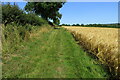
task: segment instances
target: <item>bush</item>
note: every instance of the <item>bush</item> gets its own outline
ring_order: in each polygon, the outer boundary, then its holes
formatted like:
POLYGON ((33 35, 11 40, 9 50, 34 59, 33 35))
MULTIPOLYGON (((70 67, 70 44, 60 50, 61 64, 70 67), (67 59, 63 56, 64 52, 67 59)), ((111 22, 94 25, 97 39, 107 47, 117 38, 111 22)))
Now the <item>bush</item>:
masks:
POLYGON ((23 15, 23 11, 19 9, 20 8, 16 5, 5 4, 7 5, 2 5, 2 20, 3 24, 7 25, 8 24, 13 22, 17 22, 15 23, 19 22, 19 20, 21 16, 22 13, 23 15))
POLYGON ((47 21, 34 14, 26 14, 24 17, 26 18, 24 20, 26 21, 24 22, 32 25, 39 25, 40 26, 44 24, 48 24, 47 21))
POLYGON ((5 27, 6 26, 2 25, 2 42, 3 50, 2 48, 3 52, 4 53, 8 54, 6 53, 12 53, 14 51, 16 51, 16 49, 19 49, 17 48, 21 46, 19 44, 24 41, 28 40, 30 38, 30 34, 34 29, 35 31, 35 27, 36 29, 40 27, 36 26, 33 26, 28 24, 24 25, 24 26, 12 23, 13 24, 9 24, 5 27))

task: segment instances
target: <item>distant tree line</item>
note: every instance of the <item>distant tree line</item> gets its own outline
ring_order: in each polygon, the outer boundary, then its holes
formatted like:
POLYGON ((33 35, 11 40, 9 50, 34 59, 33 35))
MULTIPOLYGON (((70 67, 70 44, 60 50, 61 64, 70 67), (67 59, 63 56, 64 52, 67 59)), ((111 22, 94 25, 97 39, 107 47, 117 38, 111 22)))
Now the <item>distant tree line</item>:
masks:
POLYGON ((69 24, 62 24, 59 26, 82 26, 79 24, 71 24, 73 25, 69 24))
POLYGON ((107 27, 116 28, 120 28, 120 23, 117 23, 113 24, 71 24, 73 25, 67 24, 61 24, 61 26, 75 26, 88 27, 107 27))
POLYGON ((116 28, 120 27, 118 24, 88 24, 84 26, 89 27, 107 27, 116 28))

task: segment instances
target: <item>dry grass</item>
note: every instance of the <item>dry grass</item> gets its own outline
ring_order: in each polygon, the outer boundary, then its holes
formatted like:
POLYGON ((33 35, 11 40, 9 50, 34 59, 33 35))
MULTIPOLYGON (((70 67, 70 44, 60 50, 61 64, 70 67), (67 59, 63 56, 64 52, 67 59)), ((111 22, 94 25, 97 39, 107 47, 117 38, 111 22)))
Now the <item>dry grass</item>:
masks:
POLYGON ((40 28, 36 31, 34 33, 30 34, 30 38, 39 36, 40 33, 48 32, 49 30, 50 29, 46 27, 42 27, 40 28))
POLYGON ((109 68, 111 73, 114 75, 118 75, 119 72, 120 74, 120 71, 118 71, 118 67, 120 67, 120 62, 118 62, 118 59, 120 59, 120 57, 117 56, 120 56, 120 54, 118 54, 118 37, 120 37, 120 33, 118 36, 118 30, 120 29, 114 28, 104 28, 88 27, 71 27, 63 26, 63 27, 68 29, 71 33, 72 31, 72 33, 78 42, 79 43, 86 49, 90 52, 96 55, 102 63, 106 64, 109 68))

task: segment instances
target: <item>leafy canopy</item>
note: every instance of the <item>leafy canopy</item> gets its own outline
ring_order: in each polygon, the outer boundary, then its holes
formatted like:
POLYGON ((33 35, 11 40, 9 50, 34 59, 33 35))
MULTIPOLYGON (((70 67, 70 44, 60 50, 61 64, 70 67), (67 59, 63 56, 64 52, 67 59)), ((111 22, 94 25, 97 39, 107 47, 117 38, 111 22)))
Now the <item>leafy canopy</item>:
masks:
POLYGON ((56 24, 59 24, 60 22, 60 20, 62 16, 63 15, 59 13, 59 9, 63 6, 65 2, 28 2, 26 6, 25 5, 25 10, 29 13, 34 13, 40 16, 46 20, 49 21, 50 20, 54 20, 52 21, 56 24))

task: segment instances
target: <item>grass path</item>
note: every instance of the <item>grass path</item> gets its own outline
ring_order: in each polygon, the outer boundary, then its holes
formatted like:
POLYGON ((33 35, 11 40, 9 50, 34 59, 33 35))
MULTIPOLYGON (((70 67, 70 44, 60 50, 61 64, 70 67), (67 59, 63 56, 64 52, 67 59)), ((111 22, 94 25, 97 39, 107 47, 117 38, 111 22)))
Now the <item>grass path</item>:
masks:
POLYGON ((70 33, 63 29, 55 29, 53 30, 49 29, 46 31, 42 31, 44 32, 36 33, 39 35, 32 37, 32 39, 22 44, 25 47, 21 47, 21 49, 15 53, 14 52, 14 56, 9 57, 9 58, 7 61, 3 59, 3 77, 10 77, 29 78, 99 78, 108 77, 108 75, 104 68, 100 65, 96 64, 99 63, 94 59, 89 56, 81 49, 79 45, 78 46, 70 33))

